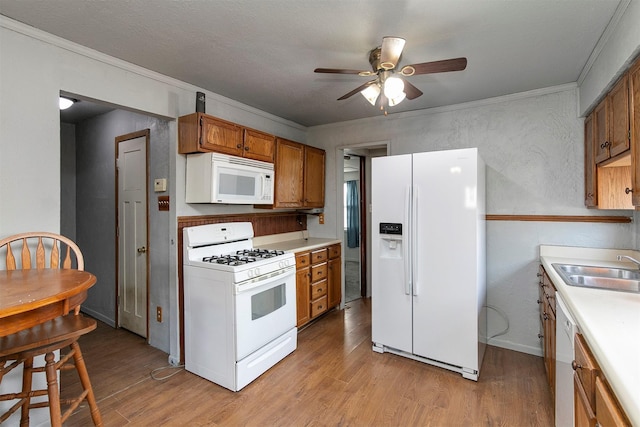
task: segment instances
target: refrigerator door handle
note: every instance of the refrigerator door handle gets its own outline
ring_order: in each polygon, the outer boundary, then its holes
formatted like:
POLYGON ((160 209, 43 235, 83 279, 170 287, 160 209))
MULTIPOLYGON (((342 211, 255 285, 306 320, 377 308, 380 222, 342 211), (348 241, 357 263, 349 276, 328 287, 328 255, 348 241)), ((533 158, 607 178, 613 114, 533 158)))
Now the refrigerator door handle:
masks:
POLYGON ((405 190, 405 200, 404 219, 404 223, 407 229, 404 233, 403 257, 404 261, 404 273, 405 295, 411 295, 411 282, 410 259, 410 255, 411 235, 410 231, 411 227, 409 223, 410 218, 411 200, 411 186, 407 186, 405 190))
POLYGON ((418 210, 419 188, 418 186, 414 186, 413 190, 412 213, 412 223, 411 234, 412 238, 411 259, 413 283, 413 295, 418 296, 418 285, 419 281, 418 270, 418 223, 419 225, 418 216, 418 210))

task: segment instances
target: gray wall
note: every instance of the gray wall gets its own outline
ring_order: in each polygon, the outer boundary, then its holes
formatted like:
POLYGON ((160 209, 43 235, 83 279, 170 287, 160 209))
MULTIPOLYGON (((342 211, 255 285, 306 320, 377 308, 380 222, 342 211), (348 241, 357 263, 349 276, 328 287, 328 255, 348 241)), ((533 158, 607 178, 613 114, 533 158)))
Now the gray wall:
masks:
POLYGON ((75 124, 61 123, 60 132, 60 234, 68 237, 75 241, 76 239, 76 157, 75 124))
MULTIPOLYGON (((341 160, 342 147, 389 140, 390 154, 399 154, 460 148, 477 147, 487 166, 487 214, 593 215, 608 214, 632 216, 632 211, 607 211, 587 210, 583 203, 583 120, 577 116, 577 88, 573 85, 440 109, 427 110, 310 128, 308 141, 327 150, 327 190, 324 226, 311 221, 309 227, 312 235, 331 235, 342 228, 341 192, 342 174, 338 166, 341 160), (336 181, 336 169, 341 179, 336 181)), ((629 248, 638 247, 633 235, 635 224, 604 224, 490 221, 487 225, 487 266, 488 304, 505 313, 510 321, 509 333, 491 340, 491 344, 540 355, 537 289, 538 246, 542 244, 629 248)), ((489 336, 505 328, 503 319, 491 309, 489 315, 489 336)))
MULTIPOLYGON (((169 253, 170 247, 169 212, 157 210, 157 195, 166 193, 153 193, 153 178, 167 178, 169 174, 169 143, 170 121, 121 110, 116 110, 79 123, 75 127, 75 156, 66 148, 62 162, 61 181, 73 181, 75 171, 76 192, 75 207, 73 197, 61 199, 61 212, 75 212, 76 223, 64 228, 75 229, 75 239, 82 250, 86 260, 86 268, 99 278, 82 307, 84 311, 111 325, 115 326, 116 310, 115 300, 117 278, 116 263, 115 149, 115 137, 144 129, 150 129, 149 155, 149 236, 150 288, 149 311, 155 313, 156 306, 169 307, 169 253), (74 157, 74 162, 64 157, 74 157)), ((159 324, 152 315, 149 327, 149 343, 169 353, 169 326, 167 320, 159 324)), ((63 130, 74 126, 62 125, 63 130)))

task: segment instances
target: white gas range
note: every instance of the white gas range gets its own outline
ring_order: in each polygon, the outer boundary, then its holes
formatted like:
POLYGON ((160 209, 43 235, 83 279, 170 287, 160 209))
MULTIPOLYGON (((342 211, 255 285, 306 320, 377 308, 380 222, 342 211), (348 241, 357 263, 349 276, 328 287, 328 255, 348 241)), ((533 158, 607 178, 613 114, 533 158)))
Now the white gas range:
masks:
POLYGON ((252 248, 253 228, 250 222, 236 222, 183 228, 184 261, 185 366, 187 370, 233 391, 240 390, 294 350, 297 345, 295 275, 295 259, 293 253, 252 248))

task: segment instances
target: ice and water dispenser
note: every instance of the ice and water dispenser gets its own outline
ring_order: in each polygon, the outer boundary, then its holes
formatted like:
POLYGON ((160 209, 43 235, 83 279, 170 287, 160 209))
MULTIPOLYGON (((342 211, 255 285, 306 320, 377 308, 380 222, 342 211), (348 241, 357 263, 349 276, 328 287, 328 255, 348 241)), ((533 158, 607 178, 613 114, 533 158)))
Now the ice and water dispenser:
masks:
POLYGON ((380 247, 380 253, 379 255, 381 259, 387 258, 388 259, 399 259, 403 258, 403 248, 402 223, 379 223, 380 247))

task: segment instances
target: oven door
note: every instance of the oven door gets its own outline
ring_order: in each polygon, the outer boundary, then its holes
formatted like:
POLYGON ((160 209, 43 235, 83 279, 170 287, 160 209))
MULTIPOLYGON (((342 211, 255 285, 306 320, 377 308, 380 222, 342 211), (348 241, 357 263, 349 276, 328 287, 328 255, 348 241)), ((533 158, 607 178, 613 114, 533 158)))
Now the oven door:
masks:
POLYGON ((236 339, 237 347, 236 360, 239 361, 283 334, 295 327, 296 317, 295 267, 291 266, 284 269, 235 285, 236 301, 236 339))

